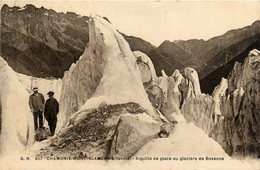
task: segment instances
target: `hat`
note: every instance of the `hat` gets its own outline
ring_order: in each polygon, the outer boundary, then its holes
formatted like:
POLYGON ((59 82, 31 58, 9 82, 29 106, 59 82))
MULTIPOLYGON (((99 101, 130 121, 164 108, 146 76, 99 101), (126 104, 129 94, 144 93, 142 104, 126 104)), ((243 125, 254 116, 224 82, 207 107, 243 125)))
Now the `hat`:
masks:
POLYGON ((50 91, 46 94, 49 95, 53 96, 54 94, 54 92, 52 91, 50 91))
POLYGON ((37 86, 36 88, 35 86, 33 89, 34 92, 34 90, 38 90, 37 86))

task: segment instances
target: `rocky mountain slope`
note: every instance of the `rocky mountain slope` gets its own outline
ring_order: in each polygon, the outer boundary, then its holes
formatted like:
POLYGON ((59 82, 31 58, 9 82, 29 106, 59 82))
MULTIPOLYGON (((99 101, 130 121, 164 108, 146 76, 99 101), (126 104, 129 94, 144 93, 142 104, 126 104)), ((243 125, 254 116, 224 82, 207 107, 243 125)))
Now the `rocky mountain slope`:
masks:
POLYGON ((170 57, 176 59, 182 63, 186 66, 191 67, 197 69, 201 78, 203 78, 211 72, 217 68, 225 64, 232 59, 244 52, 247 48, 251 46, 255 43, 259 43, 259 38, 260 30, 259 32, 260 25, 260 21, 256 21, 250 26, 245 27, 240 29, 231 30, 224 34, 210 39, 206 41, 202 40, 196 40, 196 39, 185 41, 176 41, 172 42, 168 41, 163 42, 158 48, 158 51, 167 57, 170 57))
MULTIPOLYGON (((222 77, 227 78, 228 73, 232 70, 235 61, 243 62, 245 58, 251 49, 255 48, 260 50, 260 21, 256 21, 250 26, 239 29, 229 31, 223 35, 216 37, 210 39, 206 41, 202 40, 198 40, 178 41, 173 42, 165 41, 158 47, 157 51, 163 55, 165 59, 171 63, 175 62, 175 60, 179 61, 182 65, 181 64, 176 68, 182 70, 186 67, 190 67, 194 68, 198 71, 199 77, 201 81, 201 87, 203 92, 208 93, 212 93, 216 85, 220 82, 222 77)), ((167 69, 165 73, 172 74, 172 70, 170 73, 167 69)))
POLYGON ((258 41, 256 41, 256 42, 247 47, 246 50, 232 59, 225 64, 219 67, 215 70, 209 74, 205 77, 201 79, 200 80, 201 88, 203 92, 210 94, 213 92, 214 88, 211 88, 217 86, 222 78, 222 77, 227 78, 229 74, 232 70, 235 63, 235 62, 244 63, 245 57, 246 56, 247 56, 251 49, 260 49, 260 42, 258 41))
POLYGON ((121 33, 129 44, 132 51, 139 51, 145 53, 151 60, 154 64, 157 75, 161 75, 161 70, 163 69, 168 73, 169 73, 173 70, 179 68, 184 68, 185 66, 175 58, 170 58, 164 55, 159 50, 158 52, 157 48, 148 42, 145 41, 140 38, 131 36, 126 36, 125 34, 121 33))
MULTIPOLYGON (((72 12, 62 13, 57 13, 54 11, 43 8, 37 8, 32 5, 27 5, 23 8, 4 5, 1 11, 2 22, 1 23, 1 55, 15 71, 31 76, 42 77, 53 77, 60 78, 64 76, 63 73, 68 70, 71 64, 76 62, 84 51, 85 45, 89 40, 88 17, 78 15, 72 12)), ((260 20, 250 26, 236 30, 232 30, 223 35, 211 39, 207 41, 201 40, 175 41, 176 42, 164 41, 158 48, 140 38, 126 35, 121 33, 125 39, 129 44, 132 51, 140 51, 148 55, 154 64, 157 75, 161 75, 162 68, 170 76, 173 72, 173 70, 178 69, 183 73, 185 67, 191 67, 197 69, 201 83, 201 88, 204 93, 212 93, 215 87, 220 81, 222 77, 226 77, 231 70, 235 61, 243 61, 249 51, 253 48, 259 49, 260 29, 260 20)))
MULTIPOLYGON (((23 8, 17 7, 9 7, 5 4, 1 10, 1 55, 15 71, 21 73, 32 76, 41 77, 54 77, 59 78, 63 77, 63 73, 68 70, 72 63, 75 63, 79 58, 83 52, 85 47, 89 40, 88 29, 88 17, 78 15, 72 12, 62 13, 58 13, 52 10, 49 10, 42 7, 38 8, 32 5, 27 5, 23 8)), ((123 34, 123 35, 129 42, 131 48, 147 52, 152 51, 155 47, 139 38, 133 37, 129 37, 123 34)))
POLYGON ((1 55, 15 71, 29 75, 39 77, 62 77, 65 70, 69 68, 72 63, 77 61, 85 47, 86 42, 88 42, 88 26, 86 22, 89 17, 81 17, 72 12, 62 13, 57 13, 52 10, 48 10, 44 8, 37 8, 32 5, 27 5, 23 8, 15 7, 11 8, 4 4, 1 11, 1 55))

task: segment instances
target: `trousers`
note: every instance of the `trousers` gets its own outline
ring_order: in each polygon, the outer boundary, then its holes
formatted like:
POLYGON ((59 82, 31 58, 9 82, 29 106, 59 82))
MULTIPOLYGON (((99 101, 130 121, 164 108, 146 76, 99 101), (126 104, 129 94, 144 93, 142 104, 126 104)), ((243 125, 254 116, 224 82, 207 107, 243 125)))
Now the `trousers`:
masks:
POLYGON ((55 117, 47 119, 50 130, 50 131, 52 137, 55 133, 56 126, 57 122, 57 118, 55 115, 55 117))
POLYGON ((38 129, 38 119, 39 121, 39 127, 42 128, 43 126, 43 118, 42 111, 37 111, 39 112, 33 112, 34 120, 34 128, 35 130, 38 129))

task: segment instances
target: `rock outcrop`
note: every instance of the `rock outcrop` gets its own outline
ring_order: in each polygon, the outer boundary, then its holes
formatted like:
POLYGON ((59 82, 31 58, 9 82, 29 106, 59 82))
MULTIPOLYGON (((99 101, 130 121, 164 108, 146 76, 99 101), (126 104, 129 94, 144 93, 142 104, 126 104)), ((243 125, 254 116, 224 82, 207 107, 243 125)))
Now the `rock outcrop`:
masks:
POLYGON ((144 113, 143 114, 139 114, 135 115, 127 114, 121 116, 118 122, 111 146, 110 152, 110 156, 109 156, 111 159, 116 157, 121 158, 128 158, 133 155, 150 140, 154 139, 161 130, 160 126, 162 125, 156 121, 154 121, 151 117, 144 113))
MULTIPOLYGON (((124 103, 126 104, 108 105, 101 105, 100 107, 93 109, 83 110, 77 115, 81 116, 85 115, 80 119, 76 119, 76 117, 72 117, 69 122, 67 127, 64 128, 56 138, 52 139, 51 145, 41 151, 40 155, 48 156, 53 154, 58 156, 59 155, 65 156, 67 152, 68 156, 77 156, 89 158, 93 158, 96 157, 100 159, 106 159, 111 158, 111 152, 112 142, 116 133, 122 133, 121 129, 117 129, 118 123, 121 116, 125 115, 129 115, 144 114, 148 116, 143 108, 139 105, 135 103, 124 103)), ((143 144, 142 142, 135 145, 137 147, 141 147, 143 144)), ((121 143, 123 145, 128 144, 126 140, 121 143)), ((132 140, 137 140, 136 138, 132 138, 132 140)), ((131 156, 129 152, 127 156, 131 156)), ((126 121, 125 123, 131 123, 126 121)), ((160 126, 158 129, 160 130, 160 126)))

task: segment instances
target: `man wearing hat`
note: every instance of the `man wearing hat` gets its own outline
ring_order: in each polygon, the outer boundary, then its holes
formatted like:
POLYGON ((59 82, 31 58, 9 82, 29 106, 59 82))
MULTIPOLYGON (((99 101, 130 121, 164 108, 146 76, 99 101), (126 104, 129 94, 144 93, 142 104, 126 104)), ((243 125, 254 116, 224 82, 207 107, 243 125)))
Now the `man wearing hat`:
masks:
POLYGON ((32 114, 33 112, 34 120, 34 128, 35 130, 38 129, 38 119, 39 121, 39 127, 42 128, 43 126, 43 117, 42 113, 44 109, 44 105, 45 101, 44 96, 40 93, 38 92, 38 88, 36 87, 34 87, 33 90, 34 93, 30 96, 29 100, 29 104, 32 114))
POLYGON ((50 91, 46 94, 50 97, 49 98, 46 102, 44 112, 45 119, 49 122, 48 123, 50 130, 50 134, 51 132, 50 136, 53 136, 55 133, 56 126, 57 120, 57 115, 59 111, 59 104, 55 98, 52 96, 54 96, 54 92, 50 91))

